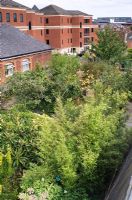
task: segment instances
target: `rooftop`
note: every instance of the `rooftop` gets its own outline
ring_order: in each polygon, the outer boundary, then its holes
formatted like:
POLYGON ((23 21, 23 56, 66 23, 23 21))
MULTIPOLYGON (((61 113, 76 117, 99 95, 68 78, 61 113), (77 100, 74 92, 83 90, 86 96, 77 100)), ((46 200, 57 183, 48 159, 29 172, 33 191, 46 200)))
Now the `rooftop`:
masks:
POLYGON ((35 4, 32 8, 32 10, 40 12, 39 11, 39 9, 35 4))
POLYGON ((92 16, 88 14, 77 10, 66 10, 58 6, 52 4, 45 7, 41 9, 39 9, 35 4, 32 9, 28 7, 16 2, 12 0, 0 0, 0 7, 6 7, 23 9, 32 10, 36 12, 40 12, 45 14, 46 15, 74 15, 72 16, 77 15, 90 16, 92 16))
POLYGON ((11 26, 7 24, 1 24, 0 27, 0 60, 12 57, 14 57, 29 54, 34 53, 51 50, 51 48, 50 46, 45 44, 45 43, 39 41, 21 31, 18 30, 18 29, 11 26))
POLYGON ((66 10, 62 8, 55 5, 51 5, 53 4, 49 5, 41 9, 40 8, 40 12, 44 13, 46 15, 82 15, 85 16, 83 15, 88 16, 92 16, 90 15, 85 13, 77 10, 66 10))
POLYGON ((28 7, 16 2, 12 0, 0 0, 0 7, 5 7, 18 8, 31 10, 32 9, 28 7))

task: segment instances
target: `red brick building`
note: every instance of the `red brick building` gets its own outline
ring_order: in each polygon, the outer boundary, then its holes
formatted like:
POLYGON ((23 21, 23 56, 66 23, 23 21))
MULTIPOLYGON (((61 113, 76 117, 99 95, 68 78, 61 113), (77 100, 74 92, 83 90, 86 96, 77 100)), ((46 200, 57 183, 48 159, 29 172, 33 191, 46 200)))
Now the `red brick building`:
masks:
POLYGON ((15 2, 11 0, 0 0, 0 23, 9 23, 14 26, 20 30, 25 32, 31 35, 35 38, 41 41, 51 45, 52 48, 61 53, 71 53, 76 52, 78 53, 85 49, 89 46, 91 42, 95 42, 97 38, 96 37, 96 30, 98 26, 92 24, 92 16, 87 14, 80 11, 70 10, 65 10, 59 7, 54 5, 50 5, 40 10, 35 6, 31 9, 27 7, 15 2))
POLYGON ((0 25, 0 83, 4 83, 7 78, 14 74, 14 72, 24 72, 30 70, 32 70, 35 66, 37 62, 40 63, 44 65, 51 57, 51 52, 52 50, 50 46, 45 44, 45 43, 39 41, 8 24, 4 24, 0 25))
POLYGON ((132 48, 132 31, 128 33, 127 36, 127 42, 128 48, 132 48))

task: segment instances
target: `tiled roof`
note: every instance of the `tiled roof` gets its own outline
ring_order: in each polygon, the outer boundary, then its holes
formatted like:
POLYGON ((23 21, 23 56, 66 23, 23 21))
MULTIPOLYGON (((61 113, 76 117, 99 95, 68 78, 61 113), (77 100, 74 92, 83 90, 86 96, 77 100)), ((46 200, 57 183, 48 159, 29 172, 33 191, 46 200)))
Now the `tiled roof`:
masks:
POLYGON ((45 43, 39 41, 21 31, 18 30, 18 29, 6 24, 1 24, 0 27, 0 59, 8 58, 17 56, 29 54, 39 52, 51 50, 51 48, 50 46, 45 44, 45 43))
POLYGON ((40 12, 44 13, 46 15, 80 15, 91 16, 87 14, 77 10, 66 10, 62 8, 55 5, 50 5, 45 7, 41 9, 40 8, 40 12))
POLYGON ((0 7, 5 7, 18 8, 31 10, 32 9, 21 4, 11 0, 0 0, 0 7))

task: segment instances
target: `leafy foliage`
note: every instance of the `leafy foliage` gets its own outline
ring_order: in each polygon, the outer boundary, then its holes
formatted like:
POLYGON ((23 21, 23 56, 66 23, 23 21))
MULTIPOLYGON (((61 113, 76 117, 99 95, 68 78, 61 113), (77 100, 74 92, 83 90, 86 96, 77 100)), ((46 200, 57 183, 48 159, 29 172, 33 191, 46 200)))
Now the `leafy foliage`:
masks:
POLYGON ((93 49, 98 59, 99 57, 102 60, 111 61, 109 62, 114 62, 114 63, 120 60, 122 56, 122 55, 126 49, 126 46, 122 38, 123 37, 120 37, 119 33, 115 31, 110 27, 108 26, 104 28, 106 29, 101 30, 97 32, 98 39, 98 43, 97 44, 93 46, 93 49))
POLYGON ((11 78, 3 89, 3 93, 5 94, 5 99, 6 101, 7 97, 14 96, 16 97, 17 102, 26 105, 27 108, 34 111, 41 112, 45 111, 46 113, 50 114, 54 112, 54 107, 56 100, 57 96, 62 96, 63 100, 64 101, 69 98, 75 99, 81 96, 81 91, 79 79, 77 75, 77 71, 79 67, 79 62, 77 58, 73 56, 74 57, 69 57, 66 55, 54 55, 50 64, 48 68, 44 69, 39 66, 37 66, 36 70, 27 72, 25 73, 18 73, 16 74, 12 77, 11 78))
MULTIPOLYGON (((113 176, 121 164, 124 156, 131 145, 132 132, 127 132, 125 125, 125 106, 131 91, 131 75, 130 71, 123 73, 117 67, 102 61, 86 62, 81 66, 77 58, 64 55, 54 55, 49 67, 45 69, 38 67, 35 71, 15 75, 9 81, 4 88, 4 95, 10 99, 10 97, 15 97, 16 101, 10 109, 1 111, 0 128, 0 148, 1 152, 6 153, 8 145, 11 147, 11 151, 13 171, 12 179, 14 184, 12 188, 13 192, 18 192, 20 183, 21 187, 19 198, 24 200, 29 197, 29 193, 36 198, 40 198, 45 194, 49 200, 55 199, 58 200, 76 200, 80 199, 84 200, 95 199, 99 200, 104 198, 104 194, 113 176)), ((4 194, 9 198, 8 191, 4 194)))

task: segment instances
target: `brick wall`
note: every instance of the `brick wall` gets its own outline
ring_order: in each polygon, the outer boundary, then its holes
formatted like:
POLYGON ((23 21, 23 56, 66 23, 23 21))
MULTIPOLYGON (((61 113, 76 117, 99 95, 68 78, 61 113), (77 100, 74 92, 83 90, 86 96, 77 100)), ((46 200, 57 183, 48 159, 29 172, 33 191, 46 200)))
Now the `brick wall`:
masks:
POLYGON ((17 58, 15 58, 3 61, 0 61, 0 83, 4 83, 7 77, 5 75, 5 65, 11 63, 14 65, 14 71, 17 72, 22 72, 22 64, 21 64, 24 59, 28 59, 30 62, 30 70, 33 70, 35 67, 36 63, 39 63, 43 65, 47 63, 51 58, 51 52, 44 52, 42 53, 38 53, 33 55, 25 56, 27 55, 17 58))
POLYGON ((128 48, 132 48, 132 40, 128 40, 127 43, 128 44, 128 48))

